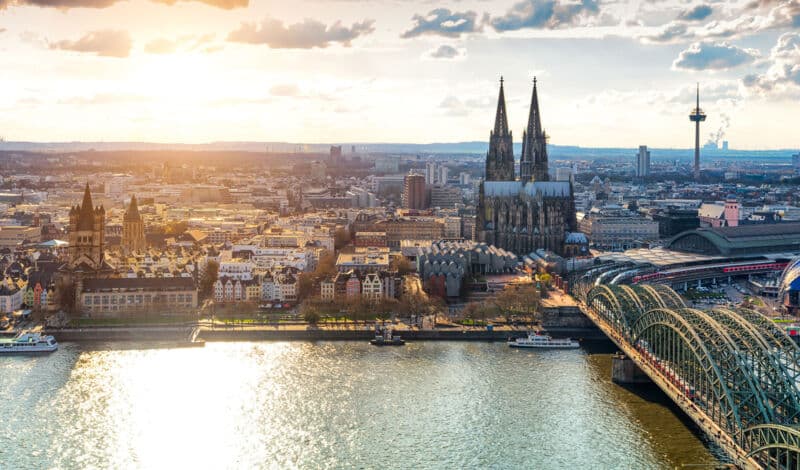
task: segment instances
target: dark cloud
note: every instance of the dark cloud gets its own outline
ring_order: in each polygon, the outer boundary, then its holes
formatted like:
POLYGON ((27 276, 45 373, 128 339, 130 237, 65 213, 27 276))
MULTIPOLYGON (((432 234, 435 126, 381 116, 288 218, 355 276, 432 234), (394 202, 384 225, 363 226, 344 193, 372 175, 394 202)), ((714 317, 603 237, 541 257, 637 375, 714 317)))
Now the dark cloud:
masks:
POLYGON ((77 40, 63 40, 48 44, 51 49, 57 49, 75 51, 85 53, 93 53, 98 56, 123 58, 129 56, 132 45, 132 40, 128 31, 108 30, 101 30, 88 33, 77 40))
POLYGON ((673 63, 673 68, 677 69, 694 70, 721 70, 728 69, 754 62, 759 56, 759 51, 752 49, 744 49, 726 42, 719 43, 703 42, 698 42, 692 44, 685 50, 680 53, 678 57, 673 63))
POLYGON ((338 21, 328 26, 316 20, 306 19, 302 22, 286 26, 282 21, 272 18, 268 18, 260 23, 242 23, 238 29, 228 34, 227 41, 251 44, 265 44, 272 48, 297 48, 301 49, 320 48, 325 48, 336 42, 346 47, 351 46, 351 41, 361 36, 371 34, 374 30, 374 20, 365 20, 354 24, 348 28, 338 21))
MULTIPOLYGON (((108 8, 119 0, 0 0, 0 10, 4 9, 9 6, 36 6, 46 8, 57 8, 61 9, 82 8, 108 8)), ((232 9, 248 6, 248 0, 152 0, 158 3, 169 5, 173 5, 179 1, 196 1, 211 6, 224 9, 232 9)))
POLYGON ((477 32, 481 29, 477 21, 477 13, 473 11, 458 12, 454 12, 446 8, 439 8, 431 11, 425 16, 415 14, 412 18, 413 25, 410 29, 401 34, 401 38, 411 38, 423 35, 438 35, 448 37, 457 37, 464 33, 477 32))
POLYGON ((764 74, 752 74, 745 77, 743 81, 745 86, 758 92, 765 93, 781 92, 791 90, 800 92, 800 33, 785 33, 778 40, 776 45, 771 51, 768 59, 769 67, 764 74))
POLYGON ((594 0, 565 1, 557 0, 525 0, 513 5, 509 11, 503 16, 490 18, 488 23, 498 32, 518 30, 527 28, 540 29, 553 29, 580 24, 582 20, 592 16, 596 16, 600 11, 598 1, 594 0))
POLYGON ((438 59, 449 60, 461 58, 465 56, 465 51, 457 48, 453 46, 444 44, 438 47, 427 52, 426 55, 429 58, 434 59, 438 59))
POLYGON ((686 21, 701 21, 705 19, 711 15, 713 11, 712 7, 708 5, 698 5, 690 9, 683 11, 678 17, 678 19, 686 21))

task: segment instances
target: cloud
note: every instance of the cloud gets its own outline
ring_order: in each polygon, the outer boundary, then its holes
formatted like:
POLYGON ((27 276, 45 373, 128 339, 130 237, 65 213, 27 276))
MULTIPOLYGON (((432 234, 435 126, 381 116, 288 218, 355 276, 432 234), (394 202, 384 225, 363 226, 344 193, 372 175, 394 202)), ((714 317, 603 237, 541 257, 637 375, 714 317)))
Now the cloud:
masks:
MULTIPOLYGON (((249 5, 249 0, 190 0, 195 1, 211 6, 223 9, 230 10, 238 8, 243 8, 249 5)), ((182 0, 152 0, 158 3, 160 3, 172 6, 182 0)))
POLYGON ((720 21, 713 21, 707 24, 699 34, 704 37, 715 38, 725 38, 740 37, 765 31, 790 28, 800 28, 800 0, 782 0, 778 1, 762 0, 749 3, 744 9, 732 12, 730 18, 720 21))
POLYGON ((305 19, 302 23, 298 23, 287 26, 280 20, 272 18, 267 18, 259 24, 255 23, 242 23, 238 29, 228 34, 227 41, 250 44, 265 44, 272 48, 298 49, 325 48, 334 43, 338 43, 346 47, 351 46, 351 41, 361 36, 371 34, 374 30, 374 20, 365 20, 354 24, 349 28, 338 21, 328 26, 318 21, 311 19, 305 19))
POLYGON ((447 95, 438 106, 444 111, 444 115, 453 116, 465 116, 477 112, 483 112, 488 109, 492 109, 494 105, 493 98, 491 97, 485 96, 478 99, 469 99, 463 100, 453 95, 447 95))
MULTIPOLYGON (((98 9, 110 7, 119 0, 0 0, 0 10, 7 8, 9 6, 31 6, 55 8, 61 9, 82 8, 96 8, 98 9)), ((248 0, 152 0, 158 3, 169 5, 173 5, 181 1, 196 1, 211 6, 224 9, 231 9, 248 6, 248 0)))
POLYGON ((417 14, 412 17, 413 26, 410 29, 401 34, 401 38, 411 38, 423 35, 438 35, 448 37, 457 37, 464 33, 479 32, 481 29, 477 22, 477 13, 473 11, 458 12, 454 12, 446 8, 439 8, 431 11, 425 16, 417 14))
POLYGON ((175 39, 171 39, 160 37, 152 40, 147 43, 144 48, 145 52, 151 54, 171 54, 180 51, 186 52, 198 50, 205 52, 212 52, 216 51, 215 46, 203 47, 207 44, 213 41, 215 36, 213 33, 202 35, 185 35, 175 39))
POLYGON ((656 43, 670 43, 690 39, 695 35, 689 31, 687 25, 681 22, 673 22, 666 25, 661 31, 656 34, 642 37, 645 42, 656 43))
POLYGON ((519 30, 528 28, 541 29, 553 29, 581 24, 585 20, 589 17, 596 16, 599 12, 598 0, 563 1, 559 0, 524 0, 513 5, 509 11, 501 17, 489 18, 489 24, 498 32, 519 30))
POLYGON ((771 51, 767 61, 770 65, 764 74, 753 74, 746 76, 743 80, 744 87, 761 94, 772 94, 779 95, 787 92, 800 93, 800 33, 785 33, 779 39, 771 51))
POLYGON ((145 45, 144 49, 146 53, 153 54, 169 54, 174 53, 177 49, 177 44, 175 41, 164 38, 156 38, 145 45))
POLYGON ((436 48, 430 50, 425 53, 423 57, 436 60, 454 60, 466 57, 466 52, 464 49, 460 49, 450 45, 443 44, 436 48))
POLYGON ((681 12, 677 19, 688 21, 701 21, 705 19, 711 15, 713 11, 711 6, 702 4, 681 12))
POLYGON ((98 56, 123 58, 129 56, 132 45, 132 40, 128 31, 110 30, 101 30, 88 33, 76 40, 63 40, 48 44, 51 49, 56 49, 67 50, 85 53, 93 53, 98 56))
POLYGON ((294 84, 279 84, 271 87, 269 91, 271 95, 275 96, 288 97, 294 97, 299 95, 300 91, 298 86, 294 84))
POLYGON ((719 43, 705 42, 696 42, 680 53, 678 57, 673 63, 673 69, 696 70, 724 70, 751 63, 761 55, 756 49, 746 49, 724 42, 719 43))

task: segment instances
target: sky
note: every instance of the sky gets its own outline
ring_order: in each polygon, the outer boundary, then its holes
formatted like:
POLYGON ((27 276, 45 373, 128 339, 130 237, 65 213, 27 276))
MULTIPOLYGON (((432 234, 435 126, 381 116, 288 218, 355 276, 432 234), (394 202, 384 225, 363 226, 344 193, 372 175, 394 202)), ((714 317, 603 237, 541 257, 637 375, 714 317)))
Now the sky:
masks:
POLYGON ((137 141, 183 143, 230 141, 278 141, 320 143, 377 142, 427 143, 487 140, 493 122, 500 76, 504 76, 510 125, 518 142, 528 115, 533 76, 537 76, 543 124, 552 144, 592 147, 630 147, 689 148, 695 136, 688 115, 694 105, 695 84, 700 81, 701 105, 708 117, 701 130, 703 140, 729 140, 732 149, 800 148, 800 0, 606 0, 465 0, 450 2, 409 0, 0 0, 0 136, 9 141, 137 141))

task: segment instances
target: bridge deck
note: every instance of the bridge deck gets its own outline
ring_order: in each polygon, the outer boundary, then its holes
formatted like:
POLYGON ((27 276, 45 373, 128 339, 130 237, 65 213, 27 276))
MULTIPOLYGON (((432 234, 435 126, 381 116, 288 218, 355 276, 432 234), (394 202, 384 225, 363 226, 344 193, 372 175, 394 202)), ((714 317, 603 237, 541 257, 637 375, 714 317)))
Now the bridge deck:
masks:
POLYGON ((733 439, 723 430, 704 412, 687 399, 682 391, 666 378, 648 362, 641 355, 636 349, 621 337, 603 317, 597 314, 583 302, 579 302, 579 306, 586 316, 629 358, 688 416, 692 419, 695 424, 706 433, 708 437, 725 451, 731 459, 733 464, 740 468, 755 469, 762 468, 760 464, 752 458, 747 456, 747 452, 735 443, 733 439))

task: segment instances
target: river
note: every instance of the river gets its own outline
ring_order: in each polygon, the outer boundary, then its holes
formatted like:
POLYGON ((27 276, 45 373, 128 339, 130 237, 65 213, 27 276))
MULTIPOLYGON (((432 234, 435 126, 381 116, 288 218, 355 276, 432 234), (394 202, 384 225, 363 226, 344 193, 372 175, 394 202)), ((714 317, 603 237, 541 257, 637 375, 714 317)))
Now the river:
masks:
POLYGON ((169 349, 122 343, 91 346, 67 343, 51 355, 0 357, 0 469, 60 469, 107 468, 115 469, 392 468, 667 469, 686 464, 715 463, 721 455, 676 414, 662 393, 650 386, 627 389, 610 382, 611 355, 608 350, 531 351, 513 350, 501 343, 419 342, 402 347, 375 348, 360 342, 260 342, 256 343, 209 343, 203 348, 169 349))

